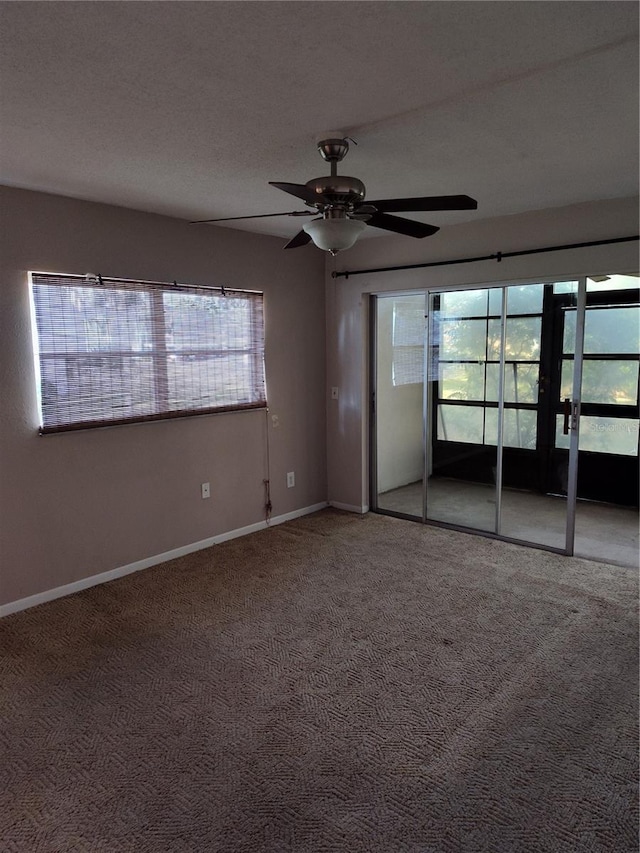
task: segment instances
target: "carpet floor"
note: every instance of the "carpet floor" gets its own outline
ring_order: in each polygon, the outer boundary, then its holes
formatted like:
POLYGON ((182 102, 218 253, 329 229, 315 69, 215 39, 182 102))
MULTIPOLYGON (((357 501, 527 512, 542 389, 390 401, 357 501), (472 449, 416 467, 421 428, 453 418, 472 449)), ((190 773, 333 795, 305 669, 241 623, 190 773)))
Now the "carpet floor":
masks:
POLYGON ((0 850, 15 853, 94 851, 120 853, 286 853, 636 853, 638 848, 637 787, 638 676, 637 573, 633 570, 566 557, 383 516, 356 516, 329 509, 8 617, 1 621, 0 850))

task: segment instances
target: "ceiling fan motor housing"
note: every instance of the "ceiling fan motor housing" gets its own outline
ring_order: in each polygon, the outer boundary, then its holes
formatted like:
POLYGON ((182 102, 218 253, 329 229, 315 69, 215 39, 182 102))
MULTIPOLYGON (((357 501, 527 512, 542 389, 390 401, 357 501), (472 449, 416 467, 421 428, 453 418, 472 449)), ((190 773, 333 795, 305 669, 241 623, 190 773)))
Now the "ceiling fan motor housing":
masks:
POLYGON ((364 201, 366 191, 365 186, 359 179, 347 176, 336 175, 312 179, 304 185, 314 194, 318 196, 318 203, 326 205, 328 199, 330 204, 349 206, 364 201))

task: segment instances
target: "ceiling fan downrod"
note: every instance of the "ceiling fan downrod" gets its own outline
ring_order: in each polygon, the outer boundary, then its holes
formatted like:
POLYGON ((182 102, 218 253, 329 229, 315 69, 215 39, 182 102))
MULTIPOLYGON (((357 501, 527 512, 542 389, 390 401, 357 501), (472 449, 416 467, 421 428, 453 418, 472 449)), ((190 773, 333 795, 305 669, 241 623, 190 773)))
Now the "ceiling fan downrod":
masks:
POLYGON ((342 138, 329 138, 318 141, 317 148, 320 155, 325 161, 330 163, 331 171, 331 176, 335 177, 337 173, 337 163, 343 160, 349 150, 349 137, 342 138))

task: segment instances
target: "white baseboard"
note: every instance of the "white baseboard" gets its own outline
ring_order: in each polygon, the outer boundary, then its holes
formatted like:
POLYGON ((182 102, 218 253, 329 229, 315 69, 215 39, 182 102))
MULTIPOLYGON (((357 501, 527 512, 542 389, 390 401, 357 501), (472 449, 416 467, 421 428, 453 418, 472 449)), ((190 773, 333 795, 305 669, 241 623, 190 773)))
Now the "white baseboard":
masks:
POLYGON ((322 502, 274 517, 268 523, 264 520, 247 526, 222 533, 206 539, 193 543, 123 566, 12 602, 0 606, 0 618, 83 590, 185 555, 236 538, 324 509, 328 506, 327 502, 322 502))
POLYGON ((368 505, 363 505, 361 506, 346 504, 334 501, 329 501, 329 506, 342 510, 359 514, 366 514, 369 510, 368 505))

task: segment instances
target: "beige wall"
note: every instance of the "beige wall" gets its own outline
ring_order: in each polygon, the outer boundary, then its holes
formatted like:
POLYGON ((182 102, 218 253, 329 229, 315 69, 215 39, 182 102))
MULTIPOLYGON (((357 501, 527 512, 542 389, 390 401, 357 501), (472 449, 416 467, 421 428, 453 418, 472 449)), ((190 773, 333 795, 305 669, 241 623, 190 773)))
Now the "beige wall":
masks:
MULTIPOLYGON (((349 507, 365 507, 368 503, 368 320, 369 294, 434 287, 474 285, 491 282, 503 283, 540 278, 639 271, 638 242, 526 256, 504 260, 374 274, 335 279, 327 272, 327 327, 328 385, 340 387, 339 399, 330 401, 328 408, 328 496, 330 501, 349 507)), ((496 253, 627 236, 638 235, 638 198, 601 201, 482 221, 478 212, 478 222, 444 228, 435 236, 421 240, 393 236, 374 240, 364 239, 349 251, 337 256, 336 270, 342 271, 479 256, 496 253)), ((434 213, 433 223, 441 221, 434 213)))
POLYGON ((267 390, 271 414, 278 415, 279 427, 270 429, 273 515, 285 514, 326 500, 325 314, 324 255, 310 248, 283 253, 283 240, 220 228, 189 226, 186 222, 114 207, 3 187, 0 195, 2 239, 0 269, 0 604, 14 601, 263 520, 263 480, 266 475, 266 416, 259 412, 205 416, 44 436, 38 435, 27 282, 27 270, 180 281, 258 290, 265 292, 267 390), (200 483, 211 481, 211 499, 201 500, 200 483), (286 489, 286 471, 296 471, 296 488, 286 489))

